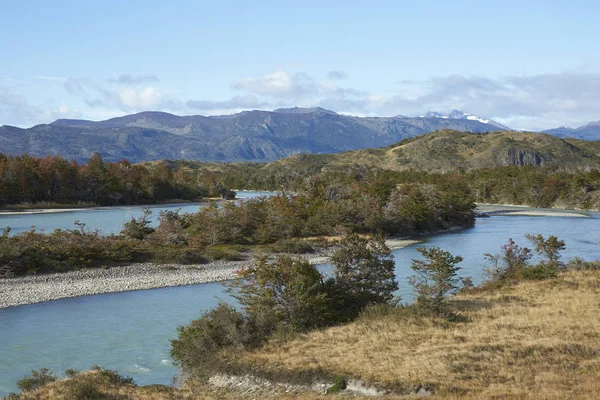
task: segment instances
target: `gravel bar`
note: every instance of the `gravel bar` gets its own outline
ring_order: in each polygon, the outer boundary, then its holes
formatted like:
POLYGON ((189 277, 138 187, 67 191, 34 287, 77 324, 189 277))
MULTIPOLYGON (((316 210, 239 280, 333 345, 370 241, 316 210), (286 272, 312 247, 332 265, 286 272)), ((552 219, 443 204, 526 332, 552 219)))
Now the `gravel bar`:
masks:
POLYGON ((87 269, 69 272, 43 275, 35 275, 5 279, 0 279, 0 309, 22 305, 31 304, 72 297, 118 292, 188 285, 227 280, 235 277, 235 271, 248 261, 216 261, 203 265, 151 264, 147 263, 116 267, 105 269, 87 269))

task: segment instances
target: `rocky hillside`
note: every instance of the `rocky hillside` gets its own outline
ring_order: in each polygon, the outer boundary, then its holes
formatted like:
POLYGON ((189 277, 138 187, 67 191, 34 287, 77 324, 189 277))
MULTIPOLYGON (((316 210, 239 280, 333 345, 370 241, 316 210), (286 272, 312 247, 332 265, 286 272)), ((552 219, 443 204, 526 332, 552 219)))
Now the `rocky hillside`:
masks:
POLYGON ((466 119, 396 117, 384 118, 363 118, 343 115, 319 108, 293 108, 272 111, 250 111, 228 116, 179 116, 161 112, 146 112, 98 122, 82 120, 59 120, 47 125, 38 125, 28 129, 5 126, 0 127, 0 153, 16 155, 26 153, 35 156, 58 155, 84 162, 95 152, 99 152, 106 161, 116 161, 126 158, 133 162, 138 162, 162 159, 183 159, 201 161, 243 161, 268 162, 300 153, 333 153, 372 147, 386 146, 403 139, 442 129, 449 129, 479 133, 495 131, 498 127, 478 121, 466 119))
POLYGON ((405 140, 387 147, 376 149, 366 149, 330 155, 298 155, 269 164, 266 168, 293 168, 312 164, 325 166, 330 165, 353 165, 372 166, 392 170, 404 170, 411 169, 432 172, 442 172, 479 169, 500 166, 531 166, 572 168, 591 167, 600 168, 600 142, 589 142, 578 140, 565 140, 545 134, 505 131, 479 134, 445 130, 436 132, 405 140))

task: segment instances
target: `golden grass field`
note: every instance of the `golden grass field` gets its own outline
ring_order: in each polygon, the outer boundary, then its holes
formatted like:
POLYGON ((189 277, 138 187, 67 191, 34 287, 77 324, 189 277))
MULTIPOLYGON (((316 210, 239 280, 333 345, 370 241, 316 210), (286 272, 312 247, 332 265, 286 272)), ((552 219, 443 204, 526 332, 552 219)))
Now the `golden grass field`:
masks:
MULTIPOLYGON (((537 282, 525 282, 500 288, 475 289, 470 293, 457 295, 452 301, 452 308, 463 317, 464 322, 450 322, 440 319, 420 318, 402 311, 373 312, 350 324, 309 333, 287 342, 275 341, 256 351, 237 355, 238 360, 261 369, 293 374, 309 371, 321 371, 361 380, 380 387, 395 388, 396 393, 376 398, 403 398, 402 394, 423 386, 432 390, 431 399, 600 399, 600 271, 572 271, 560 274, 558 278, 537 282)), ((299 391, 287 393, 283 390, 206 392, 204 388, 189 386, 181 390, 165 387, 102 387, 103 393, 111 393, 115 399, 132 399, 149 400, 162 399, 255 398, 324 399, 341 396, 299 391)), ((42 400, 63 398, 66 382, 61 381, 22 396, 23 400, 37 399, 42 400)), ((358 396, 341 394, 353 398, 358 396)))
POLYGON ((496 290, 479 290, 475 293, 455 296, 453 307, 468 318, 468 322, 450 323, 437 320, 406 317, 399 313, 382 316, 365 317, 351 324, 311 333, 292 342, 268 345, 260 350, 244 355, 246 362, 268 368, 296 371, 319 368, 370 382, 378 382, 394 385, 417 386, 431 383, 435 388, 436 398, 526 398, 537 399, 600 398, 600 271, 581 271, 565 273, 555 279, 541 282, 526 282, 496 290))

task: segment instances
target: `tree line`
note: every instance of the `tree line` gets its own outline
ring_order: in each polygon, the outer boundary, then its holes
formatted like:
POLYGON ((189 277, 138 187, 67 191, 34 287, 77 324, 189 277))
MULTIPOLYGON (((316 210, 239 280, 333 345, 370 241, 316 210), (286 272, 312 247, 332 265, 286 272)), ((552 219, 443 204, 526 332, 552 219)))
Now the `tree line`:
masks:
POLYGON ((154 203, 173 199, 194 200, 208 196, 233 196, 232 192, 211 178, 207 178, 182 166, 174 169, 164 162, 158 162, 146 165, 132 164, 126 160, 107 164, 98 153, 94 153, 86 164, 81 165, 74 161, 68 161, 58 156, 52 157, 37 158, 26 155, 16 156, 7 156, 0 154, 0 206, 24 203, 37 203, 107 205, 122 205, 154 203))
POLYGON ((212 164, 181 160, 132 164, 125 160, 106 164, 96 152, 86 164, 79 165, 74 161, 68 161, 60 157, 0 156, 0 206, 24 203, 90 204, 105 205, 148 204, 174 199, 193 200, 203 197, 230 197, 234 194, 228 188, 295 192, 303 189, 309 181, 317 179, 332 186, 351 186, 359 182, 371 183, 383 189, 401 184, 438 185, 456 184, 468 190, 474 201, 488 203, 520 204, 535 207, 548 207, 600 209, 600 171, 596 169, 584 170, 563 170, 556 168, 506 166, 468 171, 437 173, 410 170, 394 171, 376 167, 328 165, 308 154, 300 163, 288 164, 283 162, 264 165, 248 163, 212 164))

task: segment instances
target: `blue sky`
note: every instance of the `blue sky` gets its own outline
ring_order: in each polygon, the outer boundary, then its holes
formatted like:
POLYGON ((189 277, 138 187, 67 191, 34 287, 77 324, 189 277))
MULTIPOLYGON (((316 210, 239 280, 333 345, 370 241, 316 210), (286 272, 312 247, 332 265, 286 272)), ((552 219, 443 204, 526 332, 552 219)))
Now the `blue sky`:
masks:
POLYGON ((269 109, 292 106, 319 106, 354 115, 417 115, 429 110, 444 111, 457 108, 497 120, 515 128, 542 129, 564 124, 578 126, 600 118, 600 44, 597 23, 600 5, 594 1, 370 1, 172 1, 19 1, 4 1, 0 8, 0 124, 28 126, 61 118, 103 119, 146 110, 160 110, 181 114, 216 115, 250 109, 269 109))

